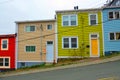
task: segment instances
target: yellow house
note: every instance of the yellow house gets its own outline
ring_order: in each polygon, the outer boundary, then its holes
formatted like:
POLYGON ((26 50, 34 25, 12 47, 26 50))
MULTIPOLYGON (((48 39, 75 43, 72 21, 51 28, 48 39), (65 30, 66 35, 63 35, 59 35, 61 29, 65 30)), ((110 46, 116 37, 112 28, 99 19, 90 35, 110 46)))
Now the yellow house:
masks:
POLYGON ((37 65, 38 65, 44 62, 55 62, 57 61, 56 58, 57 57, 56 52, 56 33, 55 35, 56 31, 56 25, 55 20, 41 20, 37 21, 18 21, 16 22, 17 34, 17 57, 16 55, 17 59, 17 68, 30 66, 37 65))
POLYGON ((102 15, 101 17, 102 10, 98 8, 96 9, 89 9, 77 10, 79 9, 74 10, 70 10, 56 11, 57 24, 58 38, 58 58, 63 58, 86 57, 99 57, 103 55, 103 41, 102 36, 103 38, 102 29, 102 15))

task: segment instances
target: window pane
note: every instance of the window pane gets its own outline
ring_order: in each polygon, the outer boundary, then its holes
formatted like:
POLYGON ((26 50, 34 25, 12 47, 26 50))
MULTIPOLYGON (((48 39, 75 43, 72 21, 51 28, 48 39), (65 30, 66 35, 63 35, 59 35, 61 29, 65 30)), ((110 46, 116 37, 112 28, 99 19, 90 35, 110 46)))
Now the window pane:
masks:
POLYGON ((30 26, 30 31, 35 31, 35 26, 30 26))
POLYGON ((29 52, 30 50, 30 46, 26 46, 26 52, 29 52))
POLYGON ((90 15, 90 25, 96 25, 97 23, 96 19, 96 15, 92 14, 94 15, 90 15))
POLYGON ((120 40, 120 33, 116 33, 116 40, 120 40))
POLYGON ((110 40, 115 40, 114 33, 110 33, 110 40))
POLYGON ((63 41, 63 47, 65 48, 69 48, 69 38, 64 38, 63 41))
POLYGON ((77 48, 77 38, 71 38, 71 47, 73 48, 77 48))
POLYGON ((63 26, 68 26, 69 24, 69 17, 67 16, 63 16, 63 26))
POLYGON ((96 20, 91 20, 91 25, 96 25, 96 20))
POLYGON ((35 46, 31 46, 31 52, 35 52, 35 46))
POLYGON ((120 17, 119 11, 115 12, 115 19, 119 19, 120 17))
POLYGON ((53 44, 53 41, 47 41, 47 45, 52 44, 53 44))
POLYGON ((0 58, 0 66, 3 66, 3 58, 0 58))
POLYGON ((71 25, 76 25, 76 16, 74 15, 70 17, 71 19, 71 25))
POLYGON ((52 25, 48 25, 47 28, 49 30, 53 29, 52 28, 52 25))
POLYGON ((8 45, 7 40, 3 40, 2 47, 3 48, 7 48, 7 43, 8 45))
POLYGON ((30 32, 30 26, 26 26, 26 32, 30 32))
POLYGON ((109 19, 113 19, 114 17, 114 13, 113 12, 109 12, 109 19))

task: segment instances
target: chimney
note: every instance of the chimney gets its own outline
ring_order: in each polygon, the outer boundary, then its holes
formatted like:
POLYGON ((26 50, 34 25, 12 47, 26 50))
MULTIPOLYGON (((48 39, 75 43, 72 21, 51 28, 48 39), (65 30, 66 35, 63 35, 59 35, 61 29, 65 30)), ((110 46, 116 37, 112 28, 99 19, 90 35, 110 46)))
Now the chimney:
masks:
POLYGON ((78 10, 78 6, 74 6, 74 10, 78 10))

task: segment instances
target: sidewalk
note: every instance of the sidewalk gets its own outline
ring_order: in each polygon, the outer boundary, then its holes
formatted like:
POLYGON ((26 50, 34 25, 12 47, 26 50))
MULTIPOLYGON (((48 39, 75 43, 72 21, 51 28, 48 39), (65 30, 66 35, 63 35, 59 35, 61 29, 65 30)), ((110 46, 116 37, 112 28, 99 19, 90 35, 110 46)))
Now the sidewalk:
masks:
POLYGON ((55 70, 64 69, 69 68, 78 67, 90 65, 103 63, 113 61, 120 60, 120 54, 119 56, 111 57, 113 58, 100 59, 94 60, 90 62, 88 61, 89 62, 84 62, 75 64, 67 65, 55 67, 43 69, 32 69, 27 71, 13 72, 2 74, 0 72, 0 77, 12 76, 17 75, 27 74, 32 73, 41 72, 55 70))

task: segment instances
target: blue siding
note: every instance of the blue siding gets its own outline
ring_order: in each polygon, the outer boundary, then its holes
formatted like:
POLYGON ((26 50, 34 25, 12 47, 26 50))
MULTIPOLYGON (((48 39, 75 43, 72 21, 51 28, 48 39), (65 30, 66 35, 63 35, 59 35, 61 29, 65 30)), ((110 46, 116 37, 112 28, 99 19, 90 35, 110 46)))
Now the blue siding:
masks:
POLYGON ((104 38, 104 50, 105 52, 112 51, 120 51, 120 40, 115 40, 111 41, 109 38, 109 33, 114 32, 120 32, 120 19, 116 20, 109 20, 108 17, 108 13, 109 11, 113 11, 116 10, 114 11, 119 10, 120 12, 120 8, 118 9, 117 7, 116 9, 110 8, 112 9, 108 8, 110 9, 104 9, 103 12, 103 24, 104 38))
POLYGON ((17 64, 17 68, 29 67, 37 65, 41 65, 45 63, 43 62, 18 62, 17 64), (22 66, 21 63, 25 63, 25 66, 22 66))

